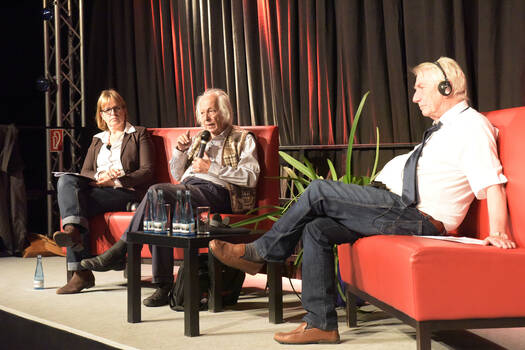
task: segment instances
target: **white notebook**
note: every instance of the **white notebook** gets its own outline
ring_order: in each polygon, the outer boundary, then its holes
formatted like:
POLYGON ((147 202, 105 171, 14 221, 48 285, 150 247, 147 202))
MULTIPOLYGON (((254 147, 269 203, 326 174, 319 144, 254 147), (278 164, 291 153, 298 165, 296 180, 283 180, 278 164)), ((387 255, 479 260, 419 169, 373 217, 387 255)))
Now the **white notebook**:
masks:
POLYGON ((434 239, 443 240, 461 243, 468 244, 485 245, 485 241, 483 240, 469 237, 465 237, 445 236, 419 236, 421 237, 434 239))
POLYGON ((91 178, 80 174, 81 173, 69 172, 52 172, 52 173, 55 177, 59 177, 65 175, 73 175, 82 178, 88 179, 92 181, 94 181, 95 180, 91 178))

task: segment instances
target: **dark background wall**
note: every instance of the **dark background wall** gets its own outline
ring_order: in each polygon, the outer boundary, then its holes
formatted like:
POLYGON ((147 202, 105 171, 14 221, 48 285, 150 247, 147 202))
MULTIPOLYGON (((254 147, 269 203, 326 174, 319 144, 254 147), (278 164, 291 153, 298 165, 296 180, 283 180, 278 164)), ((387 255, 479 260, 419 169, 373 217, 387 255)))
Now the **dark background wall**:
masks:
POLYGON ((42 2, 34 0, 20 0, 18 1, 5 1, 0 4, 0 24, 1 28, 0 43, 1 56, 0 73, 0 124, 7 124, 14 123, 19 129, 19 143, 25 167, 24 174, 28 198, 28 228, 30 232, 43 233, 46 227, 45 174, 46 167, 45 160, 45 135, 43 127, 45 125, 44 98, 43 94, 36 89, 35 80, 44 73, 43 37, 43 27, 41 17, 42 2))
MULTIPOLYGON (((519 106, 525 104, 525 42, 516 34, 525 32, 525 1, 521 0, 237 0, 212 1, 156 0, 152 1, 92 0, 93 12, 97 14, 89 28, 90 42, 87 65, 89 70, 88 97, 94 99, 101 89, 110 85, 125 94, 133 120, 143 125, 161 127, 194 125, 193 107, 195 99, 206 87, 218 87, 227 91, 232 100, 235 113, 234 121, 242 125, 278 124, 281 145, 330 145, 347 143, 355 112, 364 93, 370 91, 354 141, 361 144, 376 143, 376 127, 383 143, 408 143, 418 141, 430 122, 412 101, 414 79, 410 69, 423 61, 433 61, 442 56, 454 57, 466 73, 472 106, 482 111, 519 106)), ((370 173, 374 151, 359 151, 351 158, 358 175, 370 173)), ((379 169, 386 161, 405 149, 380 151, 379 169)), ((310 154, 325 164, 326 153, 310 154)), ((336 168, 341 168, 345 158, 336 155, 336 168)))
MULTIPOLYGON (((92 115, 100 89, 111 87, 118 89, 128 101, 132 121, 150 127, 193 125, 193 102, 206 86, 226 89, 233 99, 237 120, 241 124, 279 124, 282 145, 346 143, 355 110, 364 91, 371 91, 355 142, 366 143, 375 141, 375 126, 379 127, 382 142, 416 142, 427 124, 410 101, 413 81, 409 68, 422 61, 433 60, 442 55, 455 57, 467 73, 473 106, 483 111, 525 105, 525 41, 522 37, 525 27, 525 2, 521 0, 312 0, 206 1, 192 2, 172 0, 87 0, 85 4, 86 83, 88 127, 82 133, 87 142, 95 130, 92 115)), ((45 231, 45 169, 44 98, 35 88, 35 80, 44 72, 41 0, 17 0, 0 4, 0 14, 2 59, 0 81, 1 124, 15 123, 19 128, 28 197, 29 232, 45 231)), ((388 151, 381 156, 382 164, 394 153, 388 151)), ((371 154, 365 154, 360 158, 369 159, 371 154)), ((326 154, 316 155, 323 161, 326 154)))

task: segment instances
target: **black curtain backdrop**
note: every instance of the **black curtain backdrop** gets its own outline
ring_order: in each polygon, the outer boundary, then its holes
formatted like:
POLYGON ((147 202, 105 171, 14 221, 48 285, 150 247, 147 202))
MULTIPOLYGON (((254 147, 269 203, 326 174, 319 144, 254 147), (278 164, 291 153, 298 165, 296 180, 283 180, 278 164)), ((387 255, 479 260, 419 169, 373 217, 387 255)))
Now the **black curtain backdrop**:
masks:
MULTIPOLYGON (((447 56, 457 60, 466 73, 472 106, 482 111, 525 105, 525 42, 522 37, 525 32, 525 0, 301 0, 185 0, 91 0, 86 3, 86 81, 88 110, 93 114, 99 91, 110 86, 120 91, 127 101, 131 122, 149 127, 195 126, 194 101, 206 88, 217 87, 226 90, 231 98, 235 113, 234 122, 240 125, 279 125, 281 145, 347 144, 349 131, 360 99, 367 90, 370 94, 355 139, 356 143, 375 143, 375 129, 379 127, 381 143, 401 143, 418 141, 431 120, 422 117, 416 105, 411 102, 414 80, 410 69, 419 63, 447 56)), ((388 150, 380 157, 383 165, 394 153, 388 150)), ((367 151, 356 157, 370 160, 371 153, 367 151)))

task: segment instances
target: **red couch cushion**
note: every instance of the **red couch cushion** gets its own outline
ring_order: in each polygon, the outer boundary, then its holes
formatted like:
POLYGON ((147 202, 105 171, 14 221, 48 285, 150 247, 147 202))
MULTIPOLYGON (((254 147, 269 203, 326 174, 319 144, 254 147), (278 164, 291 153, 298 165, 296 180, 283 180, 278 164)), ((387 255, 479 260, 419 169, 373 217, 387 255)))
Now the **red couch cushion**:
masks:
POLYGON ((525 300, 522 296, 525 285, 525 279, 516 277, 522 274, 525 258, 525 249, 508 250, 504 251, 497 248, 440 241, 418 237, 406 236, 374 236, 358 240, 349 252, 350 244, 341 246, 340 254, 350 255, 350 260, 344 259, 341 268, 343 280, 418 320, 428 320, 474 318, 511 317, 523 316, 525 312, 525 300))

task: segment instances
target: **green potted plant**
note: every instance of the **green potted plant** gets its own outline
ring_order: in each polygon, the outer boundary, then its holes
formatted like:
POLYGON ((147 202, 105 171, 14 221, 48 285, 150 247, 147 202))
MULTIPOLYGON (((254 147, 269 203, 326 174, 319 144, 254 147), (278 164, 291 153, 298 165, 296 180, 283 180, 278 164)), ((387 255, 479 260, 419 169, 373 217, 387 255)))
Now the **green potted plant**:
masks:
MULTIPOLYGON (((290 197, 284 205, 280 206, 271 206, 273 211, 248 219, 232 224, 233 227, 236 227, 253 224, 268 219, 276 221, 287 211, 289 207, 295 203, 305 190, 308 185, 314 180, 324 178, 318 175, 312 163, 305 158, 300 161, 286 153, 279 150, 279 155, 293 168, 285 167, 286 176, 278 178, 287 180, 288 188, 289 186, 290 197)), ((358 107, 350 132, 346 156, 346 173, 338 178, 333 162, 328 158, 327 161, 331 178, 335 181, 341 181, 348 184, 352 183, 362 185, 367 185, 375 178, 379 156, 379 129, 376 127, 376 149, 375 158, 372 171, 369 177, 362 175, 358 176, 352 174, 351 162, 355 133, 364 105, 369 94, 367 91, 363 96, 358 107)), ((334 244, 335 271, 336 277, 338 274, 338 263, 337 246, 334 244)), ((302 249, 298 255, 293 265, 299 266, 302 259, 302 249)), ((344 294, 339 283, 337 285, 340 296, 346 301, 344 294)), ((254 212, 262 208, 255 208, 250 212, 254 212)))

